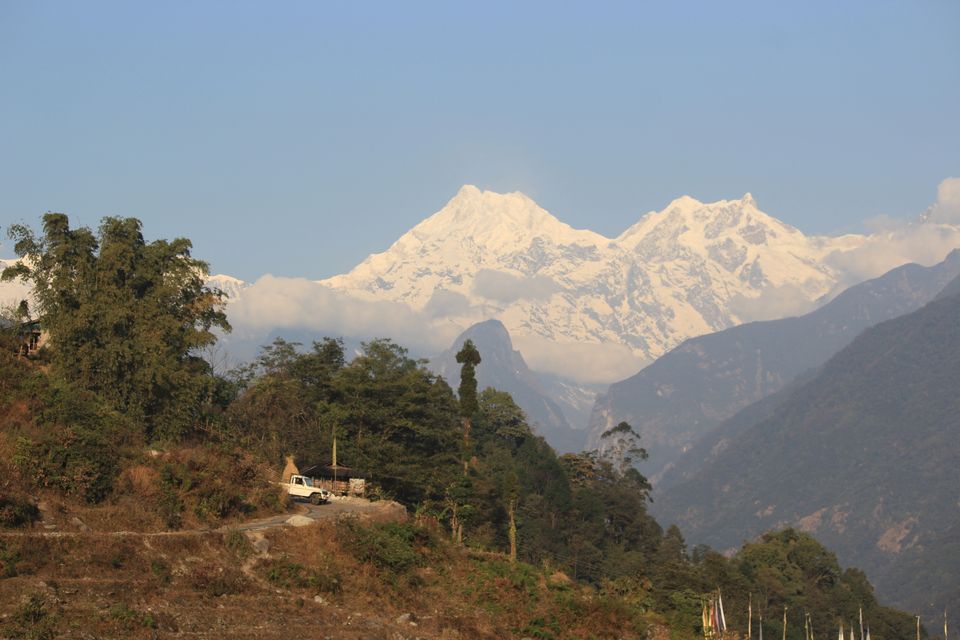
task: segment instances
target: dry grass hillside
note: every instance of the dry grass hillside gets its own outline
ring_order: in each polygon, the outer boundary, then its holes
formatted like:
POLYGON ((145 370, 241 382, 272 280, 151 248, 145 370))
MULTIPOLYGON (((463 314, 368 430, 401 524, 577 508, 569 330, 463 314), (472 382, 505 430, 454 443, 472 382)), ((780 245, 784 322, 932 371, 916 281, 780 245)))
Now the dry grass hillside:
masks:
POLYGON ((432 524, 350 518, 300 528, 282 527, 259 532, 195 532, 136 534, 53 534, 34 531, 0 534, 0 636, 14 638, 364 638, 640 638, 650 622, 620 596, 573 584, 567 577, 548 568, 508 563, 504 557, 453 547, 432 524))

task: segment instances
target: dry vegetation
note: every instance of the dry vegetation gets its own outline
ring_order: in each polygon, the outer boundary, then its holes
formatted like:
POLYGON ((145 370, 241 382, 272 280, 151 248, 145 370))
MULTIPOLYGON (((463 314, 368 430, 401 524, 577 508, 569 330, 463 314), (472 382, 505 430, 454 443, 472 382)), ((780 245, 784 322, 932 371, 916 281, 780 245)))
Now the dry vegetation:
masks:
POLYGON ((632 610, 618 597, 572 583, 563 573, 521 564, 510 565, 501 555, 472 552, 451 545, 431 523, 374 522, 351 519, 294 529, 287 527, 260 532, 192 532, 120 535, 91 533, 73 535, 28 533, 0 535, 0 635, 7 637, 124 637, 347 638, 572 638, 639 637, 646 626, 638 611, 632 610))

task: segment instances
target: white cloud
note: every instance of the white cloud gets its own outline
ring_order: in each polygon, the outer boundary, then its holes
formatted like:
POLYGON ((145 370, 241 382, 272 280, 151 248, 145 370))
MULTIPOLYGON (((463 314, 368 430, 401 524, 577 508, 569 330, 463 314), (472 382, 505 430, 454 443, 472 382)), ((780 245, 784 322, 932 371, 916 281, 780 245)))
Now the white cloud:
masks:
POLYGON ((730 309, 744 322, 776 319, 801 315, 813 310, 816 306, 816 301, 810 300, 808 294, 800 287, 789 283, 779 287, 770 285, 764 288, 758 297, 748 297, 738 294, 732 297, 729 303, 730 309))
MULTIPOLYGON (((19 304, 21 300, 27 299, 32 309, 34 309, 36 303, 31 294, 32 292, 31 287, 26 283, 18 278, 13 280, 5 281, 0 281, 0 311, 14 308, 19 304)), ((16 259, 0 260, 0 273, 7 267, 14 265, 17 261, 16 259)))
POLYGON ((522 276, 489 269, 481 269, 476 275, 473 284, 473 293, 488 299, 505 303, 511 303, 519 299, 532 300, 549 298, 553 293, 559 290, 558 286, 551 278, 544 276, 522 276))
POLYGON ((960 178, 956 177, 951 177, 942 181, 938 187, 938 201, 927 211, 927 221, 946 224, 960 224, 960 178))
MULTIPOLYGON (((237 338, 249 339, 280 329, 306 329, 329 335, 342 335, 355 338, 388 337, 401 345, 422 353, 437 353, 449 347, 465 327, 445 319, 440 313, 444 309, 452 311, 462 310, 466 299, 456 293, 446 292, 435 296, 430 311, 418 312, 401 303, 382 301, 362 300, 313 281, 297 278, 283 278, 266 275, 249 287, 227 310, 237 338)), ((624 345, 591 343, 558 343, 536 336, 512 336, 515 346, 533 369, 553 373, 566 378, 585 383, 607 383, 622 379, 637 372, 647 362, 624 345)))
POLYGON ((896 267, 909 263, 931 266, 943 260, 951 251, 960 247, 960 178, 950 177, 939 183, 937 201, 922 214, 917 222, 910 222, 883 215, 865 221, 865 226, 870 232, 860 245, 848 250, 834 252, 827 256, 826 262, 841 272, 841 280, 834 289, 836 293, 853 284, 879 276, 896 267))
POLYGON ((610 343, 590 343, 554 342, 538 336, 511 336, 516 349, 520 351, 531 369, 551 373, 577 382, 605 384, 621 380, 636 373, 650 362, 635 354, 626 345, 610 343))
POLYGON ((434 318, 465 315, 471 312, 472 308, 470 303, 467 297, 460 293, 442 289, 436 289, 422 310, 429 318, 434 318))
POLYGON ((909 224, 897 229, 871 235, 860 246, 850 250, 835 252, 826 257, 826 262, 843 273, 842 287, 879 276, 896 267, 909 263, 931 266, 943 260, 950 251, 960 247, 960 227, 942 224, 934 224, 930 220, 922 224, 909 224))
POLYGON ((279 329, 308 329, 329 334, 363 338, 388 337, 400 344, 416 350, 432 352, 448 347, 462 329, 452 323, 431 320, 426 314, 418 313, 402 303, 362 300, 310 280, 299 278, 284 278, 265 275, 245 290, 242 296, 227 308, 228 316, 238 333, 247 335, 279 329))

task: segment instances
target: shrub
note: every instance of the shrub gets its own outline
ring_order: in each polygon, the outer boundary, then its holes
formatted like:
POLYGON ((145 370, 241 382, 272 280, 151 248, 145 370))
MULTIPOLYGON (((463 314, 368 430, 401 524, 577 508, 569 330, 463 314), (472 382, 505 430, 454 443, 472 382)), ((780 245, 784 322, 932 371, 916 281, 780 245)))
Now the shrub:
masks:
POLYGON ((172 574, 170 568, 163 560, 157 559, 152 559, 150 563, 150 572, 160 586, 168 586, 172 580, 172 574))
POLYGON ((148 612, 139 611, 130 607, 124 603, 118 603, 111 607, 109 611, 109 617, 118 623, 125 631, 132 631, 139 627, 153 629, 157 629, 157 623, 153 616, 148 612))
POLYGON ((420 550, 434 547, 435 543, 429 531, 406 523, 389 523, 365 525, 348 519, 339 525, 342 529, 339 537, 358 560, 370 563, 380 569, 396 574, 400 574, 420 564, 420 550))
POLYGON ((253 552, 253 548, 249 540, 244 533, 236 529, 232 529, 225 535, 225 545, 233 554, 242 560, 250 556, 253 552))
POLYGON ((20 560, 19 548, 15 547, 5 540, 0 539, 0 578, 6 578, 15 577, 19 573, 18 568, 18 564, 20 560))
POLYGON ((56 624, 58 616, 51 608, 44 595, 40 593, 33 593, 28 595, 10 617, 9 624, 4 630, 4 637, 32 640, 47 640, 57 637, 56 624))
POLYGON ((12 461, 20 475, 40 487, 53 488, 64 494, 79 496, 89 503, 98 503, 110 493, 119 469, 117 451, 122 442, 124 432, 128 427, 121 416, 105 408, 101 400, 91 393, 77 390, 65 384, 52 384, 39 390, 39 406, 34 418, 37 429, 18 438, 12 461))
POLYGON ((232 567, 219 567, 215 565, 203 563, 193 568, 189 574, 188 580, 192 588, 208 595, 216 597, 241 593, 247 588, 247 581, 239 570, 232 567))
POLYGON ((285 557, 280 559, 263 561, 260 565, 262 573, 270 583, 283 588, 307 588, 328 593, 340 593, 342 582, 339 572, 329 564, 322 568, 308 568, 285 557))
POLYGON ((277 491, 266 491, 257 469, 245 456, 211 447, 200 447, 176 451, 159 468, 159 488, 157 499, 158 512, 168 527, 175 528, 182 526, 184 513, 191 513, 199 522, 214 523, 234 517, 251 513, 257 507, 247 498, 252 495, 257 500, 271 500, 278 504, 277 491))
POLYGON ((9 528, 20 527, 30 524, 38 520, 40 515, 37 507, 32 501, 14 496, 6 495, 0 495, 0 527, 5 527, 9 528))

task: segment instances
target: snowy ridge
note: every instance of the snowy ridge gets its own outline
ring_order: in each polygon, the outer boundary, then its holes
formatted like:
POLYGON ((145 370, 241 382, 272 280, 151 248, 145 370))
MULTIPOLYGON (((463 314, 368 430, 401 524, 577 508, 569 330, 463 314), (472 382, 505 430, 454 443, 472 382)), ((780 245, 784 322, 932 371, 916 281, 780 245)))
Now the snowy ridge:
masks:
POLYGON ((528 336, 561 343, 614 343, 628 346, 638 357, 654 359, 686 338, 726 328, 752 318, 748 303, 773 289, 786 288, 810 304, 831 291, 840 277, 823 259, 832 251, 858 246, 862 236, 835 238, 809 237, 759 210, 752 196, 706 204, 685 195, 658 212, 650 212, 614 240, 591 231, 572 229, 520 193, 498 194, 467 185, 443 208, 407 232, 385 252, 371 255, 350 272, 321 282, 362 298, 398 301, 466 326, 484 318, 499 318, 514 337, 528 336))
MULTIPOLYGON (((219 274, 207 277, 206 286, 216 288, 228 295, 227 302, 229 303, 238 300, 244 290, 251 284, 229 275, 219 274)), ((9 282, 0 281, 0 311, 5 307, 18 304, 21 299, 30 299, 30 286, 18 279, 9 282)), ((18 261, 14 259, 0 259, 0 273, 7 267, 13 265, 18 261)))
POLYGON ((251 284, 229 275, 217 274, 208 277, 205 283, 207 287, 218 289, 228 296, 226 302, 229 303, 237 301, 245 289, 251 284))
MULTIPOLYGON (((0 316, 5 311, 15 307, 21 302, 19 301, 26 299, 32 305, 31 291, 30 287, 19 279, 8 281, 4 281, 0 280, 0 316)), ((0 273, 6 268, 14 265, 19 260, 15 259, 4 259, 0 258, 0 273)))

